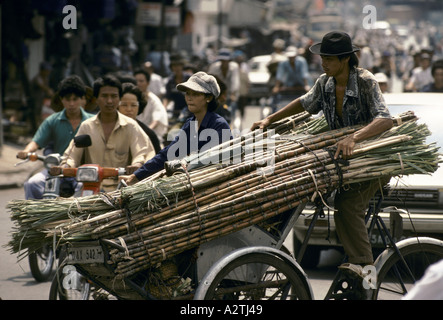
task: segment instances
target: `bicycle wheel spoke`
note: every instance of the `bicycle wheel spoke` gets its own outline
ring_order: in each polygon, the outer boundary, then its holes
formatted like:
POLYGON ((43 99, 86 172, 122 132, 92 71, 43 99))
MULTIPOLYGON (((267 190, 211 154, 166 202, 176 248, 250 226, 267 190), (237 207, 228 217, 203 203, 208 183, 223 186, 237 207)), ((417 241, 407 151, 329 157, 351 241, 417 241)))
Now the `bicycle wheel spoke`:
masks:
POLYGON ((389 288, 385 286, 381 286, 379 289, 379 290, 384 291, 391 293, 397 294, 399 295, 403 295, 407 293, 406 291, 400 290, 389 289, 389 288))
POLYGON ((409 292, 417 280, 421 279, 428 267, 432 264, 443 258, 443 247, 437 242, 433 242, 427 243, 417 238, 417 242, 412 242, 400 247, 398 251, 393 251, 380 268, 378 275, 378 287, 376 295, 377 299, 400 299, 409 292))

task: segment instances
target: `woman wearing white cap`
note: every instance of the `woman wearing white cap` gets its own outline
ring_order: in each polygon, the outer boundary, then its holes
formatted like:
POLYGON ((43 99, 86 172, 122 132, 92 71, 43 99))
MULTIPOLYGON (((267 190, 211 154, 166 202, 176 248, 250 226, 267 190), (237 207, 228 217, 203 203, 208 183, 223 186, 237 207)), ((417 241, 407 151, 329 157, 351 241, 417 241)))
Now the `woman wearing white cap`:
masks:
POLYGON ((185 82, 177 85, 177 89, 185 93, 185 98, 189 111, 193 114, 184 124, 179 133, 171 143, 131 175, 120 177, 128 184, 132 184, 145 178, 163 169, 166 161, 181 159, 192 153, 200 151, 203 147, 208 148, 214 146, 232 138, 232 136, 229 125, 225 119, 214 112, 217 107, 216 100, 220 93, 220 89, 214 76, 209 75, 204 72, 196 72, 185 82))

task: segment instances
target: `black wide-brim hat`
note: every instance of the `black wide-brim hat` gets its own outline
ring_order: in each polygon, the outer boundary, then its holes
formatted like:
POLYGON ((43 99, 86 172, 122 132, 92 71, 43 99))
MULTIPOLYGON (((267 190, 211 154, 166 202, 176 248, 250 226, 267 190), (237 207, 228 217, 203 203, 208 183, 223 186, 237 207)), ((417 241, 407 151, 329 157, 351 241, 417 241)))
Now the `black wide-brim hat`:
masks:
POLYGON ((336 56, 345 54, 349 54, 360 50, 360 48, 353 45, 350 37, 347 33, 338 31, 333 31, 328 33, 323 37, 322 42, 312 45, 309 49, 312 53, 321 55, 330 56, 336 56))

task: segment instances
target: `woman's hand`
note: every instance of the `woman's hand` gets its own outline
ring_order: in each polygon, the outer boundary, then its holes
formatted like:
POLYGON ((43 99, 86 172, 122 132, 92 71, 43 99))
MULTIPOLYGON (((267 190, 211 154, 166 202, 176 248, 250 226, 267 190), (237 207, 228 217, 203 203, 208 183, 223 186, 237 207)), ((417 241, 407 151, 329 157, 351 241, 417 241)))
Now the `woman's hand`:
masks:
POLYGON ((125 181, 127 185, 131 185, 134 184, 139 181, 137 178, 134 174, 130 174, 132 175, 125 175, 119 176, 119 181, 121 180, 125 181))

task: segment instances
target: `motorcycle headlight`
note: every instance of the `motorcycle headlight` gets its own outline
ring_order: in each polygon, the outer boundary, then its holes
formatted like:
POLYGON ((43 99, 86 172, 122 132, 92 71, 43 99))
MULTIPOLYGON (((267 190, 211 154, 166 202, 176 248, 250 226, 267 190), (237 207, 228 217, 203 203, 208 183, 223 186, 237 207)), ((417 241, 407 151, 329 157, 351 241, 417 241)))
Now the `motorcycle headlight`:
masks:
POLYGON ((99 179, 98 169, 95 167, 79 167, 77 173, 76 179, 80 182, 97 182, 99 179))

